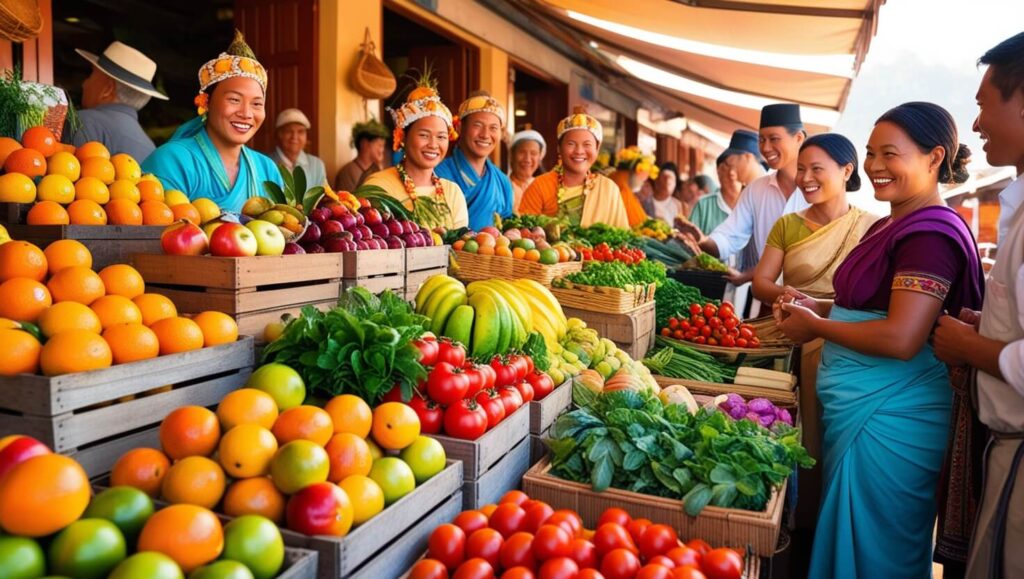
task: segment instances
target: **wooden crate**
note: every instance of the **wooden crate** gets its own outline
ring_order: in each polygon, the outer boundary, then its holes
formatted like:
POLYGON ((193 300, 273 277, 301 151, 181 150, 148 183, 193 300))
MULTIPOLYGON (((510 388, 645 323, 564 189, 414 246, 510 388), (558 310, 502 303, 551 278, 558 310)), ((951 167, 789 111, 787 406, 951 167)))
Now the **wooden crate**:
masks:
POLYGON ((453 275, 464 281, 472 281, 496 278, 509 279, 528 278, 550 287, 553 280, 581 270, 582 266, 582 261, 572 261, 549 265, 508 257, 473 254, 462 251, 454 251, 455 261, 453 268, 453 275))
POLYGON ((548 429, 558 416, 567 410, 572 405, 572 386, 573 380, 569 379, 557 387, 542 400, 529 402, 530 412, 530 434, 540 434, 548 429))
POLYGON ((406 249, 388 249, 386 250, 371 250, 344 252, 336 255, 342 256, 343 270, 342 278, 355 279, 392 274, 404 275, 406 267, 406 249))
POLYGON ((656 332, 655 321, 655 304, 650 302, 628 313, 604 313, 562 306, 566 317, 577 317, 586 322, 588 326, 596 330, 600 336, 610 339, 629 354, 632 358, 638 360, 643 358, 653 345, 656 332))
POLYGON ((132 255, 139 253, 161 253, 160 236, 165 227, 160 226, 70 225, 7 225, 6 227, 12 239, 28 241, 44 249, 53 241, 64 239, 74 239, 79 241, 89 249, 93 258, 93 268, 97 271, 111 264, 130 263, 132 255))
POLYGON ((108 474, 118 459, 129 450, 146 447, 160 449, 159 434, 159 425, 154 425, 132 432, 121 434, 109 440, 62 453, 75 459, 83 468, 91 480, 108 474))
POLYGON ((275 579, 315 579, 317 573, 318 553, 312 550, 289 547, 285 547, 285 553, 284 564, 280 572, 275 579))
POLYGON ((600 515, 609 507, 625 508, 634 518, 647 518, 654 522, 671 525, 681 537, 701 538, 713 545, 752 549, 754 554, 769 556, 774 555, 781 528, 783 504, 786 493, 787 482, 774 491, 764 511, 759 512, 708 506, 696 518, 686 514, 681 500, 651 496, 612 488, 600 493, 594 492, 589 485, 564 480, 550 474, 551 465, 547 458, 528 470, 523 479, 523 491, 532 498, 546 502, 556 509, 566 508, 578 511, 586 528, 594 528, 600 515))
POLYGON ((654 301, 656 284, 650 284, 646 286, 637 286, 631 290, 602 286, 579 285, 568 281, 561 281, 558 287, 552 287, 551 292, 563 307, 569 307, 583 310, 614 314, 628 313, 636 310, 646 304, 654 301))
POLYGON ((437 246, 411 248, 406 248, 405 255, 406 270, 410 272, 417 271, 443 269, 447 269, 449 264, 450 246, 443 245, 437 246))
POLYGON ((266 326, 270 323, 279 321, 283 315, 288 314, 298 318, 303 307, 307 305, 312 306, 321 311, 327 311, 337 306, 338 301, 337 297, 312 303, 280 307, 233 315, 239 327, 239 334, 253 336, 257 346, 261 347, 265 345, 264 333, 266 326))
POLYGON ((447 274, 447 267, 415 271, 407 271, 405 278, 405 286, 404 288, 406 300, 413 301, 420 288, 425 281, 435 275, 442 275, 447 274))
POLYGON ((516 446, 476 480, 466 480, 463 485, 463 509, 477 509, 488 504, 496 504, 501 497, 507 492, 520 487, 523 475, 529 470, 531 463, 531 447, 529 437, 525 437, 516 446))
POLYGON ((253 339, 243 337, 234 343, 119 365, 100 370, 51 377, 23 374, 5 378, 2 386, 4 394, 0 399, 0 436, 19 433, 36 437, 56 451, 64 453, 83 452, 88 445, 112 439, 157 423, 175 408, 186 405, 210 406, 216 404, 228 393, 242 386, 251 372, 254 362, 253 339), (167 384, 176 385, 172 390, 162 389, 167 384), (137 395, 161 389, 144 397, 137 395))
POLYGON ((352 287, 363 287, 375 294, 382 292, 386 290, 390 290, 401 296, 405 297, 405 277, 401 274, 391 274, 354 279, 345 279, 341 280, 342 291, 346 290, 352 287))
POLYGON ((752 398, 765 398, 777 406, 792 409, 797 408, 799 395, 796 390, 786 391, 770 388, 745 385, 715 383, 673 378, 655 375, 655 381, 663 388, 672 385, 679 384, 684 386, 693 394, 698 395, 717 396, 721 394, 736 393, 748 400, 752 398))
POLYGON ((506 418, 495 427, 476 440, 470 441, 437 434, 428 435, 440 441, 449 459, 462 461, 464 480, 477 480, 520 442, 528 436, 530 413, 529 406, 525 405, 506 418))
POLYGON ((531 464, 535 464, 544 458, 548 453, 548 449, 547 445, 544 441, 550 436, 550 431, 547 430, 540 434, 531 434, 529 438, 531 450, 530 452, 531 458, 530 457, 531 464))
POLYGON ((5 202, 0 204, 0 223, 6 227, 10 225, 23 224, 26 222, 27 214, 34 204, 30 203, 13 203, 5 202))

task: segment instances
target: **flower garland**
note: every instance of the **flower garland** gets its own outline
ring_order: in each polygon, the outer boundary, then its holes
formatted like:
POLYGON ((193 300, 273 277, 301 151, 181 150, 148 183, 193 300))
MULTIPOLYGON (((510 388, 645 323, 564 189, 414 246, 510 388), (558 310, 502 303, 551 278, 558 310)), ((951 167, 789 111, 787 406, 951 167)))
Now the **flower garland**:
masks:
MULTIPOLYGON (((405 170, 404 161, 395 165, 407 193, 414 202, 418 199, 415 191, 416 187, 415 183, 405 170)), ((440 179, 432 170, 431 175, 431 183, 435 190, 435 195, 438 200, 444 201, 444 191, 440 179)))
MULTIPOLYGON (((557 177, 557 199, 559 206, 563 203, 564 199, 567 194, 567 188, 564 183, 564 178, 565 170, 564 166, 560 163, 555 166, 554 171, 557 177)), ((583 186, 583 195, 584 197, 593 189, 597 182, 598 174, 588 170, 583 186)))
POLYGON ((419 198, 416 193, 416 187, 415 183, 405 170, 404 161, 395 165, 399 176, 407 193, 412 201, 414 219, 421 225, 429 227, 444 226, 451 217, 451 210, 446 201, 443 186, 441 180, 435 173, 431 172, 431 181, 435 190, 434 199, 426 198, 419 198))

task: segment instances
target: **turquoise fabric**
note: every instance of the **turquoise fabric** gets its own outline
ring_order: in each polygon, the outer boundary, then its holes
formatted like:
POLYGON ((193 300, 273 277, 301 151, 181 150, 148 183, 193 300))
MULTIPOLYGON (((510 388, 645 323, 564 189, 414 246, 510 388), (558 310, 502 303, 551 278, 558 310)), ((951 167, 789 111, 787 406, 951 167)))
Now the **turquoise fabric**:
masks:
POLYGON ((510 179, 494 164, 488 159, 485 163, 486 168, 482 177, 477 175, 475 170, 466 158, 461 149, 457 147, 448 158, 442 161, 435 170, 437 176, 454 182, 461 188, 466 199, 469 216, 469 228, 478 231, 484 227, 494 225, 494 213, 499 214, 503 219, 511 216, 514 195, 510 179))
POLYGON ((721 205, 724 204, 720 193, 714 192, 703 196, 698 200, 693 209, 690 216, 690 221, 695 225, 706 235, 711 233, 714 229, 728 218, 729 213, 722 209, 721 205))
MULTIPOLYGON (((934 355, 929 343, 910 361, 864 355, 826 341, 818 373, 817 390, 824 412, 824 498, 818 518, 809 577, 816 578, 919 578, 931 575, 932 537, 936 514, 936 489, 948 439, 952 396, 947 369, 934 355)), ((852 310, 833 305, 830 318, 844 323, 881 319, 886 313, 852 310)))
POLYGON ((155 174, 160 179, 166 190, 176 189, 184 192, 192 200, 203 197, 209 198, 226 211, 239 212, 247 198, 263 195, 263 182, 269 180, 283 186, 283 181, 278 169, 270 157, 243 146, 239 170, 234 185, 230 186, 222 163, 200 117, 198 117, 180 126, 170 141, 159 147, 142 163, 143 172, 155 174))

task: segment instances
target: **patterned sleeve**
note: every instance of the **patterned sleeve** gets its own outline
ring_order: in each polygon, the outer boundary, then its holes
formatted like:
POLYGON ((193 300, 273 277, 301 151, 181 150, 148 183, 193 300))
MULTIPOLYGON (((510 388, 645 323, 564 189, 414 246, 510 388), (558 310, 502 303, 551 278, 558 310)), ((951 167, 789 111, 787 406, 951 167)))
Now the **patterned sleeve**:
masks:
POLYGON ((923 232, 910 235, 899 242, 895 248, 893 290, 913 291, 928 294, 944 302, 949 292, 952 282, 959 278, 959 274, 966 265, 966 258, 955 245, 954 241, 939 233, 923 232))

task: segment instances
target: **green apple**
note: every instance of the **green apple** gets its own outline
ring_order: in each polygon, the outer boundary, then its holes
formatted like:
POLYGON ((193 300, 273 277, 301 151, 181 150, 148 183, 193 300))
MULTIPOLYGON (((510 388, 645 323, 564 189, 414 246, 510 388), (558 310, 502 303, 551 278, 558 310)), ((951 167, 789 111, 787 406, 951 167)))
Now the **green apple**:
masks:
POLYGON ((407 447, 401 451, 400 458, 408 464, 412 471, 417 485, 421 484, 443 470, 446 463, 446 454, 442 445, 436 439, 424 436, 419 436, 407 447))
POLYGON ((249 222, 245 226, 253 233, 256 238, 257 244, 257 255, 279 255, 283 254, 286 241, 280 229, 274 224, 268 221, 260 220, 254 220, 249 222))
POLYGON ((284 411, 302 404, 306 396, 306 389, 302 378, 297 371, 284 364, 278 363, 270 363, 262 365, 252 373, 246 383, 246 387, 258 389, 270 394, 274 399, 280 411, 284 411))

